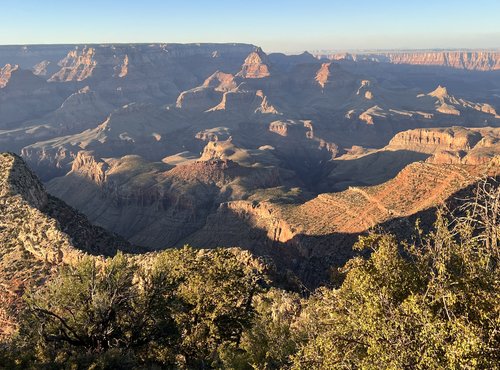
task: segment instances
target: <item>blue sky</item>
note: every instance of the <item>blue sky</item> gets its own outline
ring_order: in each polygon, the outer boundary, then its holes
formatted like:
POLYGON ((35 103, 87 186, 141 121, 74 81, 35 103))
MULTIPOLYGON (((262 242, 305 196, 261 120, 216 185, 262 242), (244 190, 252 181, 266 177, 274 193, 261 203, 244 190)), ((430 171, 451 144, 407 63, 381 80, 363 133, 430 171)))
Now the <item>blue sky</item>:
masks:
POLYGON ((158 42, 246 42, 262 46, 265 51, 299 52, 304 50, 335 49, 425 48, 500 48, 500 0, 350 0, 345 1, 329 0, 179 0, 175 1, 167 0, 69 0, 0 0, 2 15, 0 22, 0 44, 158 42))

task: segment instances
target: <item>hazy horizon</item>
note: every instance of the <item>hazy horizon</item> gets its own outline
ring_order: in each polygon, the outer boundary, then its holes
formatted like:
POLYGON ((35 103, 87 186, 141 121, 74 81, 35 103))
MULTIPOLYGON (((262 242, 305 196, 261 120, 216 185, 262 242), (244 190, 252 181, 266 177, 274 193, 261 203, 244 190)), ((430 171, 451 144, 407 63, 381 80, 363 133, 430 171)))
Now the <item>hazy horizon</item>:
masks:
POLYGON ((386 0, 373 1, 361 0, 349 3, 335 1, 315 0, 310 1, 282 0, 271 2, 256 0, 250 4, 225 0, 219 0, 216 4, 195 0, 181 3, 170 1, 146 0, 139 3, 132 1, 105 1, 90 0, 83 3, 70 3, 60 0, 53 0, 50 4, 29 0, 19 3, 11 3, 3 7, 5 18, 0 25, 0 45, 65 44, 170 43, 247 43, 260 46, 267 52, 297 53, 303 51, 331 50, 346 51, 350 50, 431 49, 500 49, 500 23, 497 19, 500 9, 500 3, 491 0, 465 1, 446 0, 425 4, 386 0))

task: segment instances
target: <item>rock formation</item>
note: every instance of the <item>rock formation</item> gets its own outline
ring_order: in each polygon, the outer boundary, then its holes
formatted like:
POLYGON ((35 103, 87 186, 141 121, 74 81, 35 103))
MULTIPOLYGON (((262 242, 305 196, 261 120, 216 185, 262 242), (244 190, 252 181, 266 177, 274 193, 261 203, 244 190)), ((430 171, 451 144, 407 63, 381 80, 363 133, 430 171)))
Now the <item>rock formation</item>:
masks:
POLYGON ((315 81, 323 88, 324 88, 329 79, 330 73, 330 69, 331 63, 323 63, 320 68, 317 72, 315 77, 315 81))
POLYGON ((132 250, 128 242, 98 227, 91 225, 85 217, 58 199, 48 195, 39 180, 27 167, 21 158, 14 154, 0 152, 0 245, 0 318, 3 322, 0 326, 0 336, 10 333, 15 325, 16 317, 16 308, 20 305, 22 293, 26 287, 43 283, 46 278, 61 263, 70 264, 82 258, 85 253, 111 255, 120 249, 127 251, 132 250))
POLYGON ((419 129, 411 130, 399 133, 392 139, 387 148, 391 150, 408 150, 430 154, 433 156, 426 160, 433 163, 459 163, 476 165, 486 163, 499 154, 500 144, 500 129, 468 129, 460 127, 454 127, 443 129, 419 129))
POLYGON ((6 64, 4 67, 0 68, 0 88, 4 88, 6 86, 9 81, 13 71, 14 72, 15 71, 20 67, 17 65, 6 64))
POLYGON ((61 70, 52 76, 48 81, 82 81, 92 76, 92 73, 97 63, 95 56, 96 50, 92 47, 85 47, 81 50, 74 50, 68 53, 68 55, 59 63, 61 70))
POLYGON ((315 54, 320 58, 327 58, 333 60, 341 60, 366 61, 383 63, 404 64, 414 65, 433 66, 480 71, 491 71, 500 69, 500 52, 496 51, 414 51, 412 52, 400 52, 360 53, 349 54, 347 53, 326 53, 315 54))
MULTIPOLYGON (((126 237, 131 242, 154 249, 181 245, 188 241, 219 245, 242 241, 243 246, 270 255, 299 271, 307 260, 310 275, 314 273, 312 259, 344 262, 353 238, 369 226, 392 221, 423 209, 425 198, 435 197, 432 189, 407 176, 419 198, 420 188, 426 196, 415 200, 403 180, 387 187, 392 194, 377 193, 406 167, 424 180, 446 185, 435 189, 436 194, 448 194, 448 179, 462 181, 461 173, 471 173, 494 162, 499 154, 499 73, 478 71, 487 67, 474 52, 462 67, 450 59, 438 68, 431 57, 422 59, 422 65, 395 65, 386 53, 366 55, 344 54, 329 60, 319 60, 310 55, 265 54, 260 48, 244 44, 118 44, 0 47, 0 63, 11 67, 1 69, 5 86, 0 89, 0 148, 20 153, 52 193, 84 213, 92 221, 126 237), (406 196, 411 204, 407 210, 401 206, 406 196), (399 208, 386 203, 396 198, 399 208)), ((48 195, 46 208, 56 201, 48 195)))
POLYGON ((236 76, 244 78, 252 79, 256 79, 268 77, 271 75, 269 69, 269 63, 267 55, 259 48, 248 55, 243 64, 240 72, 236 76))
POLYGON ((51 66, 51 62, 47 60, 44 60, 39 63, 36 64, 33 68, 33 74, 37 75, 38 76, 47 76, 49 72, 48 73, 48 68, 50 64, 51 66))
POLYGON ((233 90, 237 88, 237 84, 233 75, 228 73, 224 73, 219 71, 217 71, 205 80, 202 86, 205 87, 214 89, 216 91, 225 92, 233 90))

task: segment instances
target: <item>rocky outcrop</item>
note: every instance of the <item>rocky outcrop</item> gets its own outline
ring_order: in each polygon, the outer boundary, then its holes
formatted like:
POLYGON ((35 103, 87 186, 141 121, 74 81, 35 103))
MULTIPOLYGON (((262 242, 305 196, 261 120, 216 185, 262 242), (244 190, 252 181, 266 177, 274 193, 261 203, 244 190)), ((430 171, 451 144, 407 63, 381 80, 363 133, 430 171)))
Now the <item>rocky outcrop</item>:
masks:
POLYGON ((67 56, 59 62, 61 70, 52 76, 49 81, 59 82, 68 81, 82 81, 92 76, 93 71, 97 64, 96 58, 95 57, 96 49, 92 47, 85 47, 80 50, 76 49, 69 52, 67 56))
POLYGON ((435 98, 434 102, 436 111, 445 114, 459 116, 461 115, 462 111, 473 110, 493 116, 496 118, 500 118, 495 109, 490 104, 473 102, 450 95, 446 87, 439 85, 435 90, 425 95, 421 94, 417 96, 417 98, 430 97, 435 98))
POLYGON ((496 128, 473 129, 469 129, 461 127, 451 127, 453 128, 431 129, 417 129, 405 131, 395 135, 385 150, 403 150, 431 154, 432 156, 427 159, 427 162, 438 164, 458 164, 481 165, 489 162, 500 153, 500 129, 496 128))
POLYGON ((229 139, 230 137, 230 132, 228 128, 224 127, 216 127, 218 128, 209 129, 198 132, 195 136, 195 138, 206 142, 211 141, 224 141, 229 139))
POLYGON ((14 72, 15 71, 20 67, 17 65, 6 64, 4 67, 0 68, 0 88, 4 88, 8 83, 11 77, 13 71, 14 72))
POLYGON ((267 55, 263 52, 261 48, 257 48, 257 49, 248 55, 243 64, 240 72, 236 76, 244 78, 253 79, 265 78, 270 76, 269 63, 267 55))
POLYGON ((233 91, 237 91, 237 84, 234 75, 217 71, 205 80, 202 85, 183 92, 179 95, 176 101, 176 107, 180 109, 188 109, 202 111, 208 110, 214 106, 221 99, 222 93, 233 91))
POLYGON ((80 151, 77 155, 72 164, 71 172, 76 173, 81 177, 90 181, 100 186, 103 185, 106 180, 106 171, 109 167, 107 163, 99 159, 96 159, 92 152, 88 151, 80 151))
POLYGON ((454 106, 444 103, 442 103, 435 109, 439 112, 445 114, 460 116, 460 111, 455 108, 454 106))
MULTIPOLYGON (((240 236, 244 235, 247 236, 248 231, 254 229, 260 230, 263 232, 258 241, 270 247, 275 243, 287 243, 302 231, 291 226, 284 220, 279 207, 274 206, 267 202, 233 201, 230 202, 222 203, 217 210, 216 214, 210 216, 204 229, 197 233, 196 237, 191 238, 193 242, 197 241, 201 245, 206 245, 206 241, 202 241, 202 236, 209 232, 209 230, 227 236, 219 239, 224 240, 224 244, 237 243, 239 242, 235 239, 230 238, 232 233, 236 237, 240 237, 242 243, 249 242, 240 236), (231 226, 237 225, 239 221, 244 221, 244 226, 240 223, 239 227, 243 227, 239 232, 244 234, 238 234, 237 230, 231 230, 231 226), (222 224, 229 227, 227 229, 221 228, 222 224), (221 223, 221 220, 226 220, 226 222, 221 223)), ((252 248, 258 248, 256 245, 252 248)))
POLYGON ((47 60, 45 60, 38 63, 34 66, 32 70, 34 75, 41 76, 47 76, 49 72, 48 73, 48 68, 50 64, 51 66, 51 62, 47 60))
POLYGON ((4 198, 9 197, 19 196, 31 206, 39 209, 44 208, 47 204, 48 198, 42 185, 38 179, 27 167, 22 159, 16 155, 7 153, 0 153, 0 197, 4 198))
POLYGON ((211 141, 207 143, 203 150, 200 160, 203 161, 218 159, 224 160, 228 158, 235 153, 235 147, 231 141, 231 139, 224 141, 211 141))
POLYGON ((269 130, 270 131, 284 137, 298 137, 311 139, 314 137, 312 124, 309 120, 308 122, 300 121, 300 122, 292 120, 279 120, 269 123, 269 130))
POLYGON ((264 93, 262 90, 257 90, 255 94, 256 97, 261 99, 260 103, 256 109, 254 111, 255 113, 268 114, 280 114, 278 110, 269 102, 268 98, 264 93))
POLYGON ((481 139, 481 132, 474 131, 459 127, 439 129, 417 129, 406 131, 396 134, 389 144, 389 148, 397 149, 397 148, 428 153, 432 153, 438 150, 462 150, 467 151, 473 148, 481 139))
POLYGON ((365 97, 364 98, 368 100, 372 100, 373 98, 373 92, 367 89, 371 86, 371 82, 368 80, 362 80, 358 89, 356 93, 356 95, 360 95, 365 97))
POLYGON ((119 237, 89 223, 87 218, 60 200, 47 194, 43 186, 38 179, 28 168, 21 158, 12 153, 0 153, 0 321, 0 336, 11 333, 15 326, 17 315, 16 311, 22 304, 22 294, 27 287, 43 284, 58 265, 75 263, 88 254, 113 255, 119 250, 132 251, 129 243, 119 237))
POLYGON ((206 112, 225 111, 230 111, 242 113, 280 114, 279 112, 269 101, 267 97, 262 90, 253 91, 247 90, 243 87, 223 93, 222 99, 219 104, 208 110, 206 112))
POLYGON ((10 240, 0 239, 4 242, 13 243, 21 241, 29 252, 44 261, 55 263, 64 262, 69 263, 74 256, 85 252, 112 255, 119 249, 130 250, 130 245, 124 240, 98 227, 91 225, 85 217, 58 199, 47 194, 44 187, 38 179, 29 169, 21 158, 15 154, 0 153, 0 202, 3 206, 1 222, 2 226, 19 232, 16 238, 10 240), (20 217, 21 212, 24 216, 20 217))
POLYGON ((388 115, 377 105, 375 105, 359 115, 359 119, 367 124, 372 125, 375 123, 374 119, 379 118, 384 118, 388 115))
POLYGON ((331 63, 323 63, 320 68, 316 73, 315 80, 323 89, 327 83, 328 83, 330 74, 330 69, 331 63))
POLYGON ((233 90, 237 88, 237 84, 235 78, 232 74, 217 71, 205 80, 202 86, 204 87, 213 89, 220 92, 225 92, 233 90))
POLYGON ((438 98, 439 100, 443 100, 446 98, 450 98, 447 88, 440 85, 436 88, 436 89, 429 93, 427 95, 438 98))
POLYGON ((128 74, 129 58, 127 54, 123 57, 123 61, 116 67, 116 74, 119 78, 123 78, 127 76, 128 74))

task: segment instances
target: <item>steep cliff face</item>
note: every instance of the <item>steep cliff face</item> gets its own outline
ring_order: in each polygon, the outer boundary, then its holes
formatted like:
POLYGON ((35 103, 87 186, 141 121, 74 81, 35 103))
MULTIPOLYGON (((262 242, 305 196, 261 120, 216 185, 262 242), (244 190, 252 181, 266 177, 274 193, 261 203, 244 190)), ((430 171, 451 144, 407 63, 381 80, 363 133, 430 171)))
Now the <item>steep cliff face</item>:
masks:
POLYGON ((100 186, 105 182, 106 178, 106 170, 110 167, 104 161, 96 159, 93 155, 93 153, 88 151, 79 151, 76 157, 73 161, 71 172, 76 173, 83 178, 93 182, 100 186))
POLYGON ((31 206, 39 209, 44 208, 47 204, 48 198, 42 185, 38 179, 27 167, 21 158, 16 155, 5 153, 0 153, 0 197, 5 198, 18 196, 20 197, 31 206))
POLYGON ((500 52, 496 51, 413 51, 409 52, 353 53, 355 54, 344 53, 319 53, 315 55, 320 58, 327 58, 333 60, 366 61, 382 63, 402 64, 432 66, 481 71, 489 71, 500 70, 500 52))
POLYGON ((238 245, 259 255, 270 256, 279 264, 293 269, 307 283, 314 284, 324 279, 331 264, 340 265, 353 256, 354 252, 351 247, 357 239, 358 235, 377 225, 381 225, 405 238, 417 214, 442 203, 457 191, 474 182, 478 175, 487 173, 491 175, 500 174, 498 163, 493 161, 483 166, 448 165, 425 163, 414 163, 404 169, 393 179, 376 186, 352 187, 342 192, 321 194, 308 201, 302 203, 288 204, 280 202, 239 200, 221 203, 216 212, 208 216, 205 226, 185 239, 186 242, 201 246, 219 245, 224 246, 238 245))
POLYGON ((262 90, 258 90, 254 93, 258 101, 260 97, 260 102, 258 102, 258 106, 257 107, 254 111, 255 113, 268 114, 280 114, 276 107, 271 104, 268 97, 266 96, 262 90))
POLYGON ((82 81, 92 76, 92 73, 97 64, 96 57, 95 58, 96 50, 92 47, 85 47, 80 50, 71 50, 66 57, 59 62, 61 70, 52 76, 49 81, 59 82, 66 81, 82 81))
POLYGON ((298 138, 297 137, 313 139, 314 138, 313 127, 311 121, 303 122, 305 121, 283 120, 279 120, 269 123, 269 130, 270 131, 284 137, 298 138))
POLYGON ((49 68, 53 65, 52 64, 51 62, 47 60, 43 60, 35 65, 32 69, 33 73, 34 74, 38 76, 47 76, 49 72, 49 68))
POLYGON ((71 163, 74 159, 79 151, 78 148, 63 148, 65 147, 54 148, 33 146, 29 146, 22 149, 21 154, 23 158, 32 168, 36 168, 37 173, 40 173, 43 181, 47 180, 57 176, 62 176, 70 169, 71 163))
POLYGON ((10 334, 16 325, 16 310, 21 304, 21 297, 26 287, 42 284, 59 264, 70 264, 82 258, 86 253, 112 255, 119 249, 132 251, 128 242, 98 227, 92 226, 85 217, 58 199, 48 195, 35 175, 30 171, 21 158, 14 154, 0 152, 0 321, 0 336, 10 334))
POLYGON ((120 78, 123 78, 127 76, 128 74, 129 58, 127 54, 124 55, 123 60, 115 69, 116 72, 115 77, 116 75, 120 78))
POLYGON ((324 88, 329 79, 330 73, 330 69, 331 63, 323 63, 320 68, 316 73, 315 80, 322 88, 324 88))
MULTIPOLYGON (((219 64, 221 67, 233 65, 233 59, 241 60, 256 47, 245 44, 151 44, 149 45, 105 45, 77 46, 59 61, 60 70, 51 76, 49 81, 54 82, 82 81, 93 77, 98 78, 125 80, 154 75, 166 78, 159 69, 166 71, 174 69, 179 75, 169 77, 174 81, 186 73, 186 69, 172 64, 172 60, 180 60, 184 58, 197 58, 201 60, 211 59, 215 65, 219 64), (220 56, 229 61, 228 65, 225 61, 216 62, 220 56)), ((185 77, 192 78, 192 74, 185 77)))
POLYGON ((241 200, 223 203, 218 207, 217 212, 209 216, 204 227, 184 240, 193 245, 205 246, 218 245, 226 246, 233 245, 238 245, 261 255, 271 255, 283 259, 292 256, 296 258, 305 256, 300 256, 299 252, 289 245, 286 251, 278 246, 293 243, 293 238, 300 234, 301 229, 290 226, 283 217, 281 207, 267 202, 245 201, 241 200))
POLYGON ((390 63, 399 64, 426 65, 431 66, 438 66, 455 68, 471 70, 484 71, 500 70, 500 52, 491 52, 485 51, 469 52, 451 51, 449 52, 424 52, 402 53, 388 53, 383 55, 389 59, 390 63))
POLYGON ((237 83, 234 76, 232 74, 223 72, 217 71, 205 80, 202 86, 214 89, 216 91, 225 92, 230 91, 237 88, 237 83))
POLYGON ((9 81, 13 71, 15 71, 19 68, 18 65, 16 65, 6 64, 4 67, 0 68, 0 88, 4 88, 7 84, 9 81))
POLYGON ((248 55, 243 64, 240 72, 236 76, 244 78, 252 79, 256 79, 268 77, 271 75, 269 68, 269 63, 267 55, 259 48, 248 55))
POLYGON ((489 162, 500 153, 500 129, 496 128, 471 129, 460 127, 451 127, 453 128, 433 129, 417 129, 401 132, 394 137, 386 148, 388 150, 405 150, 423 153, 432 154, 426 161, 431 163, 480 165, 489 162))
POLYGON ((389 142, 389 147, 396 149, 398 148, 420 152, 433 153, 438 150, 460 150, 467 151, 473 148, 482 138, 480 131, 475 131, 460 127, 452 127, 454 128, 436 129, 417 129, 406 131, 396 134, 394 138, 389 142))
POLYGON ((0 199, 3 206, 1 222, 9 233, 16 233, 12 240, 2 239, 2 241, 10 245, 22 241, 25 247, 38 258, 53 263, 63 262, 66 257, 69 262, 74 255, 79 255, 78 249, 84 252, 109 255, 114 254, 119 249, 130 250, 130 245, 124 240, 98 227, 91 225, 85 217, 58 199, 47 194, 44 187, 38 179, 29 169, 21 158, 15 154, 0 153, 0 199))
POLYGON ((40 95, 44 91, 36 91, 46 86, 45 85, 44 80, 36 76, 29 70, 20 69, 18 65, 7 64, 2 68, 0 68, 0 88, 3 93, 7 94, 7 98, 10 94, 14 98, 20 99, 21 98, 27 98, 31 95, 37 94, 40 95))

